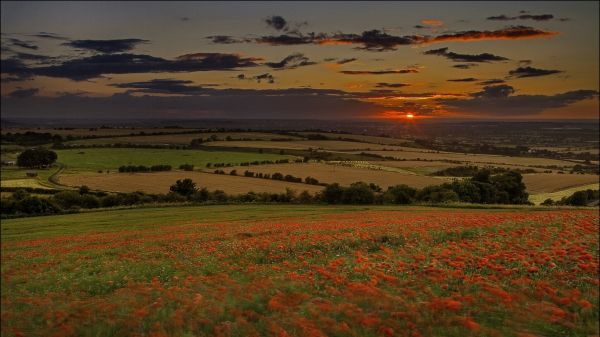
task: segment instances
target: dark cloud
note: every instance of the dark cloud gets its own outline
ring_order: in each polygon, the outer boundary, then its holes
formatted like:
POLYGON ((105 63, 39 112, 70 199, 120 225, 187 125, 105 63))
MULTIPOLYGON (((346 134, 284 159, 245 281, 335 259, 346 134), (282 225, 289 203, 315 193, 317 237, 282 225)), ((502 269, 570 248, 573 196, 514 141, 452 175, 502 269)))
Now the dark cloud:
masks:
POLYGON ((337 61, 336 63, 339 64, 344 64, 352 62, 357 60, 357 58, 345 58, 347 59, 342 59, 337 61))
POLYGON ((48 39, 57 40, 68 40, 68 38, 61 36, 57 34, 46 32, 39 32, 39 33, 31 35, 33 37, 48 39))
POLYGON ((35 45, 28 41, 24 41, 16 38, 9 38, 8 41, 14 46, 15 46, 27 49, 36 50, 38 49, 38 46, 35 45))
POLYGON ((190 20, 190 18, 188 17, 179 17, 179 20, 183 22, 186 22, 190 20))
POLYGON ((39 88, 31 88, 29 89, 19 89, 15 90, 10 93, 9 92, 9 97, 16 98, 26 98, 34 96, 39 92, 39 88))
POLYGON ((187 80, 163 79, 152 79, 154 80, 147 81, 123 83, 112 84, 110 85, 119 88, 131 89, 130 92, 150 93, 167 94, 196 95, 206 93, 206 91, 202 86, 194 85, 190 85, 194 82, 187 80))
POLYGON ((424 42, 424 37, 415 35, 409 36, 394 36, 379 30, 368 30, 370 31, 365 31, 361 34, 344 34, 340 33, 324 39, 317 41, 318 44, 356 44, 361 46, 356 48, 371 51, 387 51, 396 50, 397 47, 403 45, 410 45, 424 42))
POLYGON ((265 65, 272 68, 277 70, 288 69, 292 69, 304 66, 313 65, 317 63, 309 60, 309 58, 300 53, 295 53, 286 57, 279 62, 266 62, 265 65))
POLYGON ((241 74, 237 75, 237 79, 241 80, 245 80, 256 81, 257 83, 261 83, 262 81, 266 81, 269 83, 274 83, 275 81, 275 77, 269 73, 265 73, 265 74, 256 75, 254 76, 248 77, 243 74, 241 74))
POLYGON ((68 78, 76 81, 94 78, 109 74, 148 73, 155 73, 162 72, 166 73, 223 70, 232 70, 240 68, 257 66, 257 58, 246 58, 233 54, 211 53, 196 53, 183 55, 173 60, 169 60, 148 55, 130 54, 104 54, 65 61, 58 65, 38 67, 28 67, 18 60, 11 59, 2 61, 2 73, 5 74, 29 77, 33 75, 68 78))
POLYGON ((520 65, 529 65, 533 62, 531 60, 527 60, 528 59, 524 60, 520 60, 518 61, 520 65))
POLYGON ((453 65, 454 68, 463 69, 469 69, 473 67, 477 66, 477 64, 472 63, 470 64, 459 64, 453 65))
POLYGON ((394 70, 383 70, 369 71, 365 71, 361 70, 355 71, 350 70, 340 71, 340 73, 350 75, 376 75, 397 74, 417 73, 419 72, 418 68, 404 68, 406 69, 394 70))
POLYGON ((265 22, 269 27, 273 28, 278 31, 287 30, 288 26, 288 23, 283 17, 279 16, 271 16, 267 18, 266 17, 265 22))
POLYGON ((150 42, 147 40, 133 38, 131 39, 123 39, 101 40, 75 40, 67 42, 62 45, 64 45, 79 49, 84 49, 104 53, 116 53, 129 51, 135 48, 138 44, 150 42))
POLYGON ((453 79, 449 79, 446 81, 453 82, 473 82, 478 81, 478 79, 470 77, 468 78, 453 79))
POLYGON ((520 20, 525 20, 544 21, 548 21, 554 19, 554 17, 552 14, 532 15, 528 14, 524 14, 517 16, 509 16, 502 14, 504 15, 493 16, 487 17, 487 20, 503 21, 520 20))
POLYGON ((499 85, 491 85, 483 87, 483 90, 472 94, 473 97, 492 98, 505 98, 514 93, 515 91, 513 87, 505 84, 499 85))
POLYGON ((214 36, 208 36, 207 39, 211 39, 212 43, 223 44, 231 44, 244 42, 244 40, 238 39, 231 36, 225 35, 218 35, 214 36))
MULTIPOLYGON (((205 88, 197 95, 188 94, 182 95, 136 95, 125 93, 104 97, 93 97, 78 95, 55 97, 34 96, 27 99, 4 98, 1 100, 3 117, 42 117, 53 116, 57 118, 192 118, 237 118, 290 119, 340 119, 372 117, 381 111, 381 106, 359 100, 356 96, 340 90, 303 88, 277 89, 262 90, 254 89, 221 89, 205 88)), ((183 85, 192 86, 184 82, 183 85)), ((181 83, 171 83, 176 85, 181 83)))
POLYGON ((277 36, 265 36, 257 38, 253 40, 249 40, 248 42, 252 42, 261 43, 267 44, 275 46, 280 45, 294 45, 311 44, 316 43, 325 39, 325 35, 318 35, 311 33, 306 35, 300 34, 284 34, 277 36))
POLYGON ((399 88, 403 87, 410 86, 410 84, 402 83, 394 83, 380 82, 376 84, 377 89, 378 88, 399 88))
POLYGON ((527 66, 528 67, 518 67, 517 69, 509 71, 509 76, 519 78, 532 77, 544 76, 561 73, 564 71, 556 70, 552 70, 540 69, 527 66))
POLYGON ((414 28, 421 29, 425 29, 430 28, 422 25, 415 25, 414 28))
POLYGON ((443 34, 428 40, 427 42, 462 41, 494 40, 509 40, 528 39, 546 37, 557 35, 557 32, 551 32, 525 26, 514 26, 492 31, 479 31, 475 30, 458 32, 450 34, 443 34))
POLYGON ((411 35, 397 36, 391 35, 381 30, 369 30, 359 34, 336 33, 332 34, 322 33, 301 33, 298 29, 288 31, 284 34, 240 39, 230 37, 222 38, 209 37, 216 43, 229 43, 250 42, 267 44, 277 46, 312 44, 321 45, 355 45, 359 49, 378 52, 396 50, 398 46, 409 45, 414 45, 452 41, 506 40, 529 39, 554 36, 559 33, 546 31, 526 26, 513 26, 493 31, 480 31, 476 30, 464 31, 436 36, 411 35))
POLYGON ((515 91, 513 87, 505 85, 483 87, 483 91, 472 94, 470 99, 446 99, 438 100, 438 103, 445 105, 452 111, 463 113, 486 115, 509 116, 529 116, 538 114, 548 109, 564 107, 583 100, 597 98, 598 92, 594 90, 577 90, 554 95, 512 95, 515 91))
POLYGON ((28 66, 18 59, 13 57, 8 59, 2 59, 1 62, 1 71, 0 71, 2 75, 13 75, 11 76, 3 76, 2 78, 3 82, 18 81, 22 80, 27 79, 33 76, 33 73, 29 70, 28 66))
POLYGON ((479 84, 484 85, 488 85, 501 84, 505 83, 505 81, 501 79, 489 79, 491 80, 486 80, 479 82, 479 84))
POLYGON ((473 55, 467 54, 460 54, 452 52, 449 52, 447 47, 426 51, 423 53, 426 55, 436 55, 443 56, 447 58, 456 62, 483 62, 504 61, 509 59, 507 58, 487 53, 477 54, 473 55))

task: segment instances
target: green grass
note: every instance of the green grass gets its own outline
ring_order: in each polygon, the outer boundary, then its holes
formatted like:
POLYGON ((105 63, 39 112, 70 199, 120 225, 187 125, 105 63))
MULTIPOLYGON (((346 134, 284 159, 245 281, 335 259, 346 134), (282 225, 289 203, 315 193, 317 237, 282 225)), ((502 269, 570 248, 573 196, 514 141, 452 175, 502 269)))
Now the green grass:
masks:
POLYGON ((204 167, 208 163, 228 163, 237 164, 243 162, 249 162, 257 160, 265 160, 290 159, 294 157, 272 154, 248 153, 236 152, 228 152, 191 150, 152 149, 140 148, 90 148, 82 149, 57 150, 58 158, 58 162, 64 164, 68 170, 95 170, 116 169, 122 165, 143 165, 148 166, 161 164, 173 166, 175 168, 182 164, 192 164, 197 167, 204 167))

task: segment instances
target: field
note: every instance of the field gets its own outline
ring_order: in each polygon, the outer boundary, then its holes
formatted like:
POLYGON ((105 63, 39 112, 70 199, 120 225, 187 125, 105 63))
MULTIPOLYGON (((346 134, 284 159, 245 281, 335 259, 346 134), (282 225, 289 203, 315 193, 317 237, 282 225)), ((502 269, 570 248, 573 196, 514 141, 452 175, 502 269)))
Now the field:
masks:
POLYGON ((116 169, 122 165, 145 165, 147 166, 161 164, 173 166, 175 168, 182 164, 192 164, 198 167, 204 167, 208 163, 238 163, 257 160, 263 160, 292 159, 295 157, 269 154, 211 151, 189 150, 155 149, 140 148, 136 149, 124 148, 90 148, 84 149, 57 150, 58 158, 58 162, 65 165, 69 169, 89 170, 112 169, 116 169))
POLYGON ((225 169, 225 173, 234 168, 240 174, 247 170, 257 173, 266 173, 270 174, 278 172, 284 175, 289 174, 303 179, 309 176, 317 179, 321 182, 330 183, 338 183, 342 185, 349 185, 354 182, 361 181, 377 184, 384 188, 395 185, 404 184, 415 187, 420 188, 427 186, 440 184, 448 180, 447 179, 429 176, 417 175, 409 171, 398 169, 394 172, 390 171, 353 167, 344 166, 332 164, 314 163, 293 163, 289 164, 277 164, 263 165, 252 167, 235 167, 225 169))
POLYGON ((212 191, 219 189, 231 194, 240 194, 252 191, 258 193, 262 192, 277 193, 285 192, 287 187, 300 192, 306 190, 312 193, 322 190, 321 186, 287 182, 274 180, 215 174, 195 171, 171 171, 167 172, 145 173, 117 173, 103 174, 93 173, 69 174, 61 175, 59 179, 60 184, 75 187, 85 185, 93 189, 115 192, 129 192, 142 191, 148 193, 169 193, 169 187, 179 179, 191 178, 199 188, 205 187, 212 191))
POLYGON ((39 218, 26 218, 2 221, 2 336, 430 336, 593 336, 598 332, 598 215, 596 210, 483 209, 479 210, 403 207, 251 206, 247 205, 136 209, 95 212, 39 218))
POLYGON ((349 141, 329 140, 309 140, 287 141, 280 141, 274 142, 265 140, 263 141, 219 141, 209 142, 204 145, 213 146, 242 147, 259 148, 291 149, 296 150, 318 149, 332 151, 348 151, 393 149, 399 151, 407 151, 426 152, 431 150, 427 150, 390 145, 384 145, 369 143, 349 141))
POLYGON ((368 151, 366 152, 391 157, 398 159, 414 160, 418 158, 422 160, 446 160, 459 161, 465 164, 488 164, 492 165, 501 164, 536 167, 543 167, 553 165, 571 167, 578 163, 568 161, 544 158, 524 157, 514 157, 497 155, 477 154, 451 153, 420 152, 406 151, 368 151))
POLYGON ((592 184, 599 184, 599 176, 588 174, 555 174, 537 173, 535 174, 527 174, 523 175, 523 182, 526 184, 528 192, 532 194, 556 192, 581 186, 592 184))
POLYGON ((67 136, 81 137, 94 136, 100 136, 104 137, 113 136, 124 136, 132 134, 136 134, 142 132, 147 133, 170 132, 176 132, 193 131, 198 129, 184 129, 162 128, 144 128, 125 127, 121 128, 93 128, 91 131, 90 128, 76 128, 65 130, 66 129, 46 128, 2 128, 1 132, 2 134, 9 133, 23 133, 30 132, 55 134, 66 137, 67 136))
POLYGON ((555 201, 559 201, 564 197, 568 197, 574 193, 578 191, 589 189, 594 190, 600 190, 600 184, 595 183, 593 184, 579 186, 553 192, 539 193, 530 195, 529 200, 530 201, 535 204, 538 205, 547 199, 551 199, 555 201))
POLYGON ((268 140, 275 139, 302 139, 299 137, 257 132, 234 132, 212 133, 202 132, 204 133, 182 134, 160 135, 138 136, 103 138, 77 140, 66 142, 66 144, 73 145, 87 145, 110 144, 120 143, 124 144, 157 145, 189 145, 192 140, 200 138, 206 139, 214 135, 218 139, 223 140, 230 136, 233 139, 241 139, 245 138, 250 139, 268 140))

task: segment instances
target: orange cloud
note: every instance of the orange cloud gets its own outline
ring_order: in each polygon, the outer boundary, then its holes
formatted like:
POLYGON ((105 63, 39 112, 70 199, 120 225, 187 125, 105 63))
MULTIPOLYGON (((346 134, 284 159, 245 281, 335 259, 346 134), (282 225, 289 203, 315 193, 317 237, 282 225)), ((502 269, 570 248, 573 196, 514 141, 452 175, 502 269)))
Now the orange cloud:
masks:
POLYGON ((559 32, 545 31, 530 27, 520 26, 514 26, 494 31, 465 31, 452 34, 446 34, 437 36, 426 42, 432 43, 448 41, 465 41, 488 40, 511 40, 530 39, 556 36, 559 32))
POLYGON ((443 25, 443 21, 435 19, 424 19, 420 21, 422 24, 435 27, 439 27, 443 25))

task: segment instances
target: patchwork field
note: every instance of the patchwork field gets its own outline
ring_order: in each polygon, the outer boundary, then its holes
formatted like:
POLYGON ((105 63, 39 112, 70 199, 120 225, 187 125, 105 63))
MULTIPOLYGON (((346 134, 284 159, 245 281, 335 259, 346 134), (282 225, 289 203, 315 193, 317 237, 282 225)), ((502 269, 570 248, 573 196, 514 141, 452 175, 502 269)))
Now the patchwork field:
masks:
POLYGON ((322 190, 321 186, 287 182, 267 179, 251 178, 200 172, 176 171, 145 173, 112 173, 108 174, 94 173, 61 175, 59 179, 60 184, 73 187, 85 185, 93 189, 114 192, 129 192, 142 191, 148 193, 169 193, 169 187, 179 179, 191 178, 200 188, 205 187, 212 191, 218 189, 233 194, 239 194, 251 191, 258 193, 264 192, 275 193, 285 192, 287 187, 300 192, 306 190, 312 193, 322 190))
POLYGON ((420 336, 594 336, 598 330, 598 215, 596 210, 535 211, 522 209, 480 210, 402 207, 282 206, 214 206, 120 210, 1 221, 2 303, 2 336, 420 336))
POLYGON ((261 160, 295 159, 295 157, 272 154, 211 151, 134 148, 133 148, 91 148, 83 149, 57 150, 58 158, 58 162, 65 165, 69 169, 93 170, 106 169, 116 169, 122 165, 155 165, 160 164, 171 165, 175 168, 182 164, 192 164, 198 167, 204 167, 208 163, 231 163, 236 164, 250 161, 261 160))
POLYGON ((600 184, 594 183, 595 184, 583 185, 566 189, 554 192, 539 193, 535 194, 530 194, 529 201, 537 205, 541 204, 541 203, 547 199, 551 199, 555 201, 559 201, 564 197, 568 197, 574 193, 578 191, 590 189, 593 190, 600 190, 600 184))

